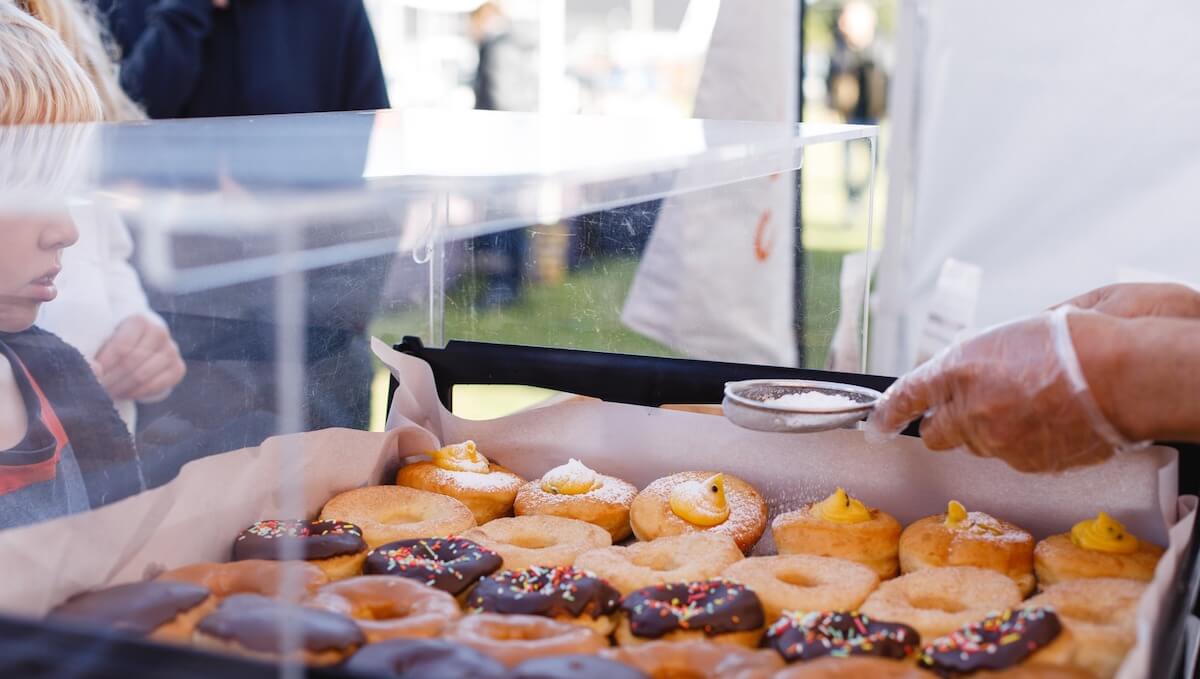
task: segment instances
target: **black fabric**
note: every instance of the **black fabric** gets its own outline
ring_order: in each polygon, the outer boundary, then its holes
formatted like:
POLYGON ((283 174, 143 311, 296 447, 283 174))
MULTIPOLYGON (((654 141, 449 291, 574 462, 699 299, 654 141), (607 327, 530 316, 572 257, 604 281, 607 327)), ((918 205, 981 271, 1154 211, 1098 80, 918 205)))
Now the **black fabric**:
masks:
POLYGON ((121 86, 155 118, 200 117, 381 109, 389 106, 378 50, 362 0, 233 0, 227 9, 213 9, 212 0, 93 0, 122 52, 121 86))
POLYGON ((92 506, 97 507, 137 493, 144 488, 138 458, 130 435, 114 407, 111 399, 96 379, 85 359, 73 348, 51 333, 35 327, 19 333, 0 333, 0 338, 22 361, 53 407, 71 443, 92 506))

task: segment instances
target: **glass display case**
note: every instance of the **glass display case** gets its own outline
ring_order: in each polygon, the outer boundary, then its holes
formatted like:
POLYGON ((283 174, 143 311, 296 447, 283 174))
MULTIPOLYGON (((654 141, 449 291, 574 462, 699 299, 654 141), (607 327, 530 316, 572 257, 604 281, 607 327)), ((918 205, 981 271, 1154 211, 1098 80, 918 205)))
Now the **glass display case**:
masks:
MULTIPOLYGON (((0 558, 11 566, 37 564, 40 576, 0 595, 0 609, 27 621, 89 587, 71 567, 86 542, 106 584, 149 577, 179 565, 156 559, 135 577, 123 571, 148 536, 170 531, 192 464, 235 450, 259 450, 270 437, 324 429, 381 430, 389 394, 387 373, 371 355, 369 336, 391 345, 410 335, 432 348, 463 340, 774 366, 862 370, 872 229, 869 214, 838 247, 815 251, 805 245, 799 188, 810 148, 865 142, 874 160, 877 129, 867 126, 696 120, 679 121, 416 110, 31 128, 0 130, 6 157, 0 211, 15 262, 36 262, 21 292, 37 326, 5 325, 4 348, 15 377, 10 394, 30 415, 24 429, 47 435, 40 477, 24 476, 1 523, 0 558), (127 531, 105 522, 150 496, 145 526, 127 531), (64 533, 71 538, 30 555, 40 529, 82 519, 64 533)), ((279 517, 313 516, 313 492, 301 439, 285 439, 265 485, 279 517)), ((455 412, 478 419, 514 412, 550 397, 548 390, 512 383, 501 390, 464 391, 455 412)), ((226 518, 241 511, 235 488, 248 480, 229 470, 193 506, 226 518)), ((61 635, 103 633, 112 648, 126 648, 107 629, 73 628, 61 635)), ((12 422, 13 451, 28 443, 12 422)), ((215 560, 211 546, 194 553, 215 560)))

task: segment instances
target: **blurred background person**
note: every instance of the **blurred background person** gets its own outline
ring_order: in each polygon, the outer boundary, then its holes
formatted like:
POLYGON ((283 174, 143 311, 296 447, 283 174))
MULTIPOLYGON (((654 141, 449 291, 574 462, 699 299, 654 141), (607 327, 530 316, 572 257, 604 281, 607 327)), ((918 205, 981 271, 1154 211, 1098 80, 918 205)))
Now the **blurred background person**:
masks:
MULTIPOLYGON (((861 0, 853 0, 842 7, 832 28, 834 46, 831 55, 826 85, 830 105, 846 123, 876 125, 884 115, 886 108, 887 79, 877 47, 878 14, 873 6, 861 0)), ((859 200, 869 180, 869 167, 858 178, 853 170, 853 145, 845 143, 843 170, 847 198, 853 203, 859 200)))

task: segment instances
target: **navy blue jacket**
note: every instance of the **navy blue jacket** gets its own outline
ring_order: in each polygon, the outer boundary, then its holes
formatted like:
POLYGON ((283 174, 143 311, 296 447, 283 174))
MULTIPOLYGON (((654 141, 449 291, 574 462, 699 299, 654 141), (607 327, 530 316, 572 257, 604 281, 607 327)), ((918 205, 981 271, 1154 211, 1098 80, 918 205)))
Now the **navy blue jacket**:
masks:
POLYGON ((214 10, 212 0, 93 0, 122 51, 121 84, 134 100, 142 104, 151 118, 197 117, 380 109, 389 105, 377 47, 362 0, 231 0, 228 9, 214 10))

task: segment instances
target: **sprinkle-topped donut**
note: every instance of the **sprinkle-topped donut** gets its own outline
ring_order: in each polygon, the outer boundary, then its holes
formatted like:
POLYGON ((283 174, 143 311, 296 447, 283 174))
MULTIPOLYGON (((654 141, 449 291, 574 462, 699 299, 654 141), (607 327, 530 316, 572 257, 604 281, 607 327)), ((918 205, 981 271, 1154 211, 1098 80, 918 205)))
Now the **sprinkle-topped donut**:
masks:
POLYGON ((502 560, 498 554, 464 538, 456 537, 403 540, 389 543, 369 552, 364 569, 367 574, 400 576, 413 579, 456 596, 465 591, 479 579, 501 568, 502 560))
POLYGON ((868 655, 899 659, 912 655, 920 646, 920 637, 916 630, 904 624, 877 621, 865 615, 851 612, 813 612, 805 613, 788 611, 767 629, 762 645, 775 649, 787 662, 810 660, 824 656, 845 657, 855 655, 868 655))
POLYGON ((740 584, 720 579, 703 581, 657 585, 634 591, 627 596, 621 606, 627 615, 632 633, 636 637, 657 639, 677 630, 703 631, 706 636, 758 629, 764 624, 763 608, 756 594, 740 584))
POLYGON ((1051 608, 1031 608, 1007 611, 966 626, 951 634, 934 640, 923 649, 918 660, 919 665, 946 676, 969 673, 981 670, 998 670, 1015 665, 1056 638, 1062 630, 1058 617, 1051 608))
POLYGON ((280 560, 290 552, 303 560, 318 560, 359 553, 365 550, 366 546, 361 529, 356 525, 341 521, 275 520, 264 520, 254 524, 242 532, 233 543, 233 561, 239 561, 253 559, 280 560))
POLYGON ((505 570, 482 580, 468 598, 467 605, 473 612, 538 615, 549 617, 579 617, 587 615, 594 619, 613 614, 619 606, 621 596, 610 584, 589 572, 569 567, 557 567, 549 568, 534 566, 520 571, 505 570))

